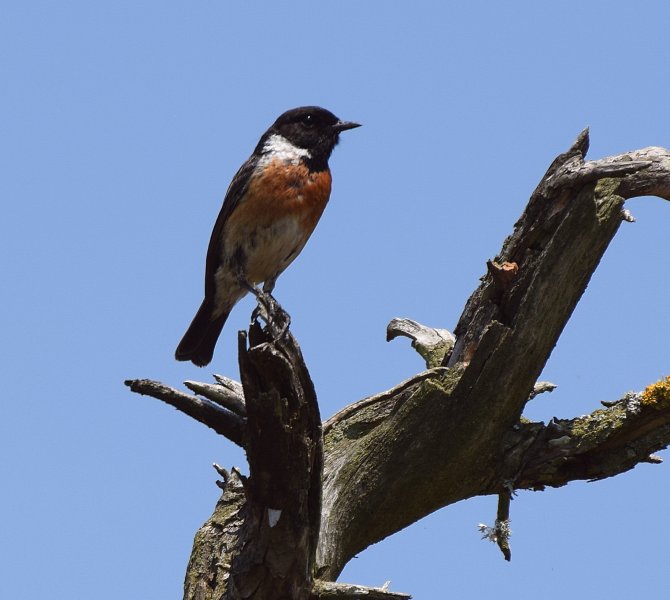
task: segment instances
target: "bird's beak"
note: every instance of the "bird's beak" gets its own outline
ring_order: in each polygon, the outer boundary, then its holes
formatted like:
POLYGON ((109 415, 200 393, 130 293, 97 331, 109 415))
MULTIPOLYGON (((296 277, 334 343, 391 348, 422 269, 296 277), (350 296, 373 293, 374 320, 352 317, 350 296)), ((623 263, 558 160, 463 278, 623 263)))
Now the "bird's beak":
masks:
POLYGON ((347 130, 359 127, 362 125, 354 122, 346 121, 339 121, 333 125, 333 128, 337 133, 347 130))

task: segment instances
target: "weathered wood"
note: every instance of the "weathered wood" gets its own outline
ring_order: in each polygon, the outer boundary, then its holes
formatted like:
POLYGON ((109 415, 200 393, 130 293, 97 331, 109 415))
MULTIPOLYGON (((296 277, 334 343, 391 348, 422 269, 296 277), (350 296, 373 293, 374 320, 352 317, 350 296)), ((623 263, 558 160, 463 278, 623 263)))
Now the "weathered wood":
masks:
POLYGON ((387 327, 387 341, 391 341, 400 335, 412 339, 412 347, 425 359, 427 368, 433 368, 442 365, 445 357, 453 348, 455 341, 454 335, 446 329, 436 329, 425 326, 411 319, 402 319, 394 318, 387 327))
POLYGON ((607 407, 573 419, 552 419, 546 426, 542 423, 521 423, 506 435, 504 443, 505 471, 513 482, 515 488, 540 490, 547 486, 559 487, 575 480, 598 480, 617 475, 631 469, 641 462, 658 462, 649 456, 654 452, 664 447, 670 442, 670 384, 662 381, 638 393, 627 393, 623 398, 607 407))
POLYGON ((242 480, 239 474, 233 470, 225 482, 223 494, 217 504, 213 514, 196 534, 184 582, 184 598, 195 600, 226 599, 231 572, 232 549, 238 547, 240 539, 240 531, 244 523, 245 493, 242 480))
POLYGON ((376 588, 347 584, 327 582, 316 582, 309 600, 409 600, 411 595, 394 592, 389 591, 386 587, 376 588))
POLYGON ((239 446, 244 447, 245 443, 244 437, 245 429, 244 418, 211 402, 183 392, 159 382, 145 379, 128 380, 124 382, 132 391, 142 395, 148 395, 160 400, 213 429, 217 433, 224 436, 239 446))
MULTIPOLYGON (((347 406, 324 423, 323 454, 316 396, 297 345, 280 320, 265 333, 256 325, 250 329, 250 346, 239 344, 243 389, 228 385, 223 403, 231 412, 208 401, 203 411, 190 395, 134 383, 132 389, 159 397, 246 446, 251 472, 248 481, 220 470, 227 483, 214 515, 197 535, 185 587, 186 600, 222 598, 349 598, 344 590, 356 587, 332 583, 350 558, 363 549, 443 506, 478 495, 497 494, 501 500, 497 521, 505 522, 513 489, 560 486, 577 479, 598 479, 615 475, 644 462, 659 462, 652 453, 670 444, 670 380, 658 383, 580 418, 531 424, 520 418, 525 404, 538 393, 552 388, 535 382, 621 221, 633 221, 623 206, 627 197, 652 194, 670 200, 670 152, 661 148, 648 148, 596 161, 584 161, 589 135, 585 130, 568 151, 555 159, 534 192, 524 212, 467 303, 457 325, 454 347, 449 333, 406 320, 394 320, 389 327, 389 340, 398 335, 410 337, 430 368, 391 389, 347 406)), ((210 398, 217 398, 220 390, 192 382, 189 387, 210 398)), ((511 556, 507 538, 500 546, 507 557, 511 556)), ((382 590, 384 598, 405 597, 382 590)))
MULTIPOLYGON (((498 265, 517 265, 505 270, 510 276, 496 278, 490 270, 471 297, 456 328, 457 342, 444 363, 450 370, 438 378, 419 383, 380 404, 378 412, 367 404, 359 416, 347 410, 340 422, 337 416, 329 420, 324 485, 324 506, 318 564, 328 578, 335 578, 351 556, 438 508, 471 496, 503 490, 510 481, 501 440, 515 427, 541 371, 609 243, 624 217, 623 202, 629 195, 654 193, 670 199, 670 153, 662 149, 647 149, 592 163, 583 162, 589 136, 584 131, 570 150, 554 161, 494 262, 498 265)), ((670 437, 662 431, 654 443, 644 444, 644 453, 666 446, 670 437)))
POLYGON ((244 520, 236 547, 231 550, 231 573, 228 596, 262 600, 271 598, 299 600, 308 598, 320 521, 321 481, 323 458, 321 423, 315 391, 297 344, 290 333, 266 332, 254 324, 250 331, 250 344, 247 349, 246 336, 241 334, 239 346, 240 366, 247 413, 247 456, 251 475, 246 484, 246 501, 243 508, 244 520))
POLYGON ((246 409, 242 385, 230 379, 215 376, 220 381, 216 384, 205 383, 193 381, 185 381, 184 384, 192 391, 206 398, 228 410, 242 417, 246 417, 246 409))

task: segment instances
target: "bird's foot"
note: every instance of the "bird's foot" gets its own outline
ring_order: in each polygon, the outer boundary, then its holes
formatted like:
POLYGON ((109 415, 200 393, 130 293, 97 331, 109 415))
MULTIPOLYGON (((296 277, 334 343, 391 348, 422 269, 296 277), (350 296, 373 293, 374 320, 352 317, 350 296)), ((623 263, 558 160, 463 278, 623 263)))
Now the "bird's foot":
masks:
POLYGON ((251 316, 251 323, 255 322, 258 318, 262 319, 267 324, 267 330, 275 342, 284 338, 288 330, 290 323, 290 317, 273 296, 268 291, 262 291, 254 286, 249 286, 249 291, 255 295, 258 303, 251 316))

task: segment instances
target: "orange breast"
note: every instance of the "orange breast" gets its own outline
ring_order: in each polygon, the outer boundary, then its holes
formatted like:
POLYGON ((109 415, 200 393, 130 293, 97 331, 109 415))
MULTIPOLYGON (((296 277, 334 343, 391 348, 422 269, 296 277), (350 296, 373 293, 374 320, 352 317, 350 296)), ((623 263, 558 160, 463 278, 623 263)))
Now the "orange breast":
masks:
POLYGON ((262 174, 253 175, 244 201, 239 205, 230 218, 231 223, 244 228, 251 227, 266 227, 280 219, 291 217, 298 219, 309 236, 315 227, 323 212, 330 196, 332 179, 329 170, 311 173, 305 165, 288 165, 281 161, 274 161, 265 167, 262 174))

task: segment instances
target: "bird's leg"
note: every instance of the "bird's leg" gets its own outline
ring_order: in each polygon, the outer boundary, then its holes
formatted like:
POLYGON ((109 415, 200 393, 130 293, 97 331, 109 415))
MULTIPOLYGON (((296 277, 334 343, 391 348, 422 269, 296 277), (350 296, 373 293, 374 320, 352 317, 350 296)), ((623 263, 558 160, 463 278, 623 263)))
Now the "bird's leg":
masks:
POLYGON ((263 291, 269 303, 269 312, 270 320, 268 324, 271 328, 274 339, 279 340, 285 336, 288 330, 290 323, 290 317, 277 301, 272 294, 274 288, 276 283, 277 275, 265 281, 263 287, 263 291))
POLYGON ((274 288, 276 284, 276 277, 272 277, 265 281, 263 287, 263 291, 266 293, 271 295, 274 288))
POLYGON ((240 285, 246 290, 255 296, 258 304, 252 313, 251 318, 252 323, 259 317, 265 321, 274 340, 277 341, 283 338, 288 330, 290 323, 290 316, 283 309, 272 295, 276 279, 274 278, 265 282, 262 290, 248 282, 246 279, 240 278, 240 285))
POLYGON ((240 275, 239 283, 242 288, 256 297, 258 303, 252 312, 251 317, 251 324, 260 316, 263 320, 268 321, 267 303, 265 299, 266 295, 265 293, 242 277, 240 275))

